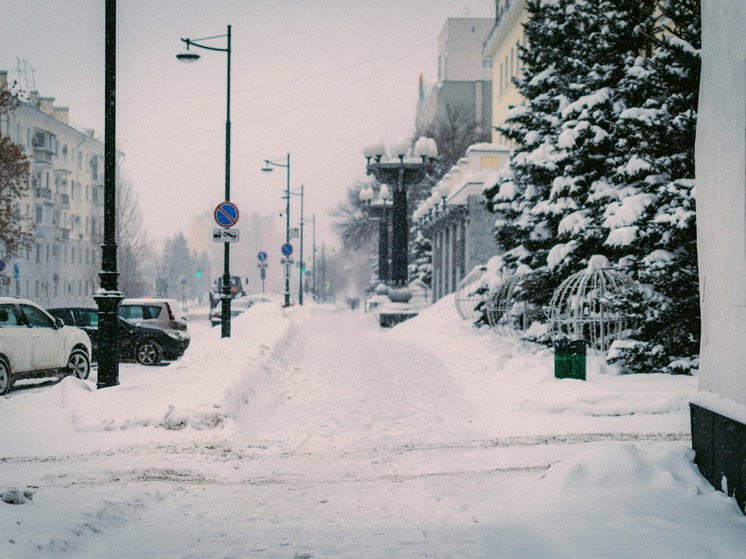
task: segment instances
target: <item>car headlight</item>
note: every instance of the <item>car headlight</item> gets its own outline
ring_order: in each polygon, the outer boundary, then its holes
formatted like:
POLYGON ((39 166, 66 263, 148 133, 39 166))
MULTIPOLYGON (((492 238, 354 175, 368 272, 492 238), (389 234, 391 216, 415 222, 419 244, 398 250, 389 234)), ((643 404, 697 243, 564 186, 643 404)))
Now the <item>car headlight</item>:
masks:
POLYGON ((177 332, 171 331, 166 331, 167 335, 173 339, 178 340, 182 339, 181 338, 181 335, 177 332))

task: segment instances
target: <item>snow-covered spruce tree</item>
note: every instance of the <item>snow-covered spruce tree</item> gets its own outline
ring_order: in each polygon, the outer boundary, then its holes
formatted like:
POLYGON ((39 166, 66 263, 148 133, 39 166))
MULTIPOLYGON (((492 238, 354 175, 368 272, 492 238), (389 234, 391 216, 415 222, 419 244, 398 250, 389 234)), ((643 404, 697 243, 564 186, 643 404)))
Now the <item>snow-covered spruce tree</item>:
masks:
POLYGON ((418 280, 430 289, 432 283, 432 244, 430 240, 423 235, 417 228, 414 233, 414 239, 410 248, 409 275, 410 282, 418 280))
POLYGON ((626 343, 615 353, 634 372, 657 372, 690 373, 697 363, 700 329, 694 176, 694 153, 701 45, 700 0, 678 0, 662 2, 653 54, 650 58, 637 57, 619 86, 626 100, 626 109, 622 112, 615 136, 618 166, 612 181, 619 193, 617 200, 608 207, 605 225, 611 230, 606 243, 629 254, 628 262, 642 289, 617 302, 622 311, 636 318, 638 325, 632 333, 633 343, 626 343))
POLYGON ((612 180, 620 157, 615 148, 615 128, 626 103, 618 86, 637 55, 649 49, 653 36, 655 1, 651 0, 528 0, 529 19, 525 27, 528 46, 520 49, 524 75, 515 81, 525 100, 525 105, 513 108, 500 132, 516 143, 510 175, 485 192, 488 208, 498 214, 495 233, 497 242, 506 250, 505 261, 513 267, 526 263, 535 272, 527 286, 527 295, 538 304, 547 304, 554 290, 564 278, 584 268, 592 254, 605 254, 612 262, 625 254, 616 247, 604 244, 607 233, 603 227, 606 206, 618 195, 612 180))

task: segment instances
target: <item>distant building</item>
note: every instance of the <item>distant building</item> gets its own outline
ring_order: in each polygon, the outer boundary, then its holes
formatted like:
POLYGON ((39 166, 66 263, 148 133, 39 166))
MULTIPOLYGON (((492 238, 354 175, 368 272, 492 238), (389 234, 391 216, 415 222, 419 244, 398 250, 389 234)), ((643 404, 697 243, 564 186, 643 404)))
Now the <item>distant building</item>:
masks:
MULTIPOLYGON (((7 136, 22 148, 31 161, 30 188, 28 194, 20 203, 23 219, 35 238, 35 244, 18 255, 0 254, 6 265, 0 285, 1 293, 27 297, 45 306, 93 304, 92 297, 99 284, 98 273, 101 267, 100 246, 103 239, 104 192, 103 183, 103 143, 95 139, 92 130, 77 130, 68 124, 68 108, 54 105, 54 97, 43 97, 33 90, 17 109, 0 119, 0 134, 7 136)), ((7 71, 0 71, 0 89, 8 88, 7 71)))
POLYGON ((438 65, 438 74, 437 83, 428 89, 421 76, 416 122, 417 130, 423 131, 434 122, 446 116, 447 107, 457 108, 469 116, 473 116, 478 126, 478 133, 489 131, 492 124, 491 102, 492 84, 491 60, 482 57, 482 45, 493 24, 492 18, 448 18, 439 36, 438 65))
POLYGON ((746 238, 746 74, 743 69, 746 56, 746 36, 743 32, 743 23, 746 19, 746 4, 741 0, 720 0, 702 2, 702 72, 700 88, 696 153, 697 217, 702 323, 699 392, 694 398, 691 411, 692 445, 696 453, 696 462, 703 474, 713 486, 734 496, 743 510, 746 506, 746 377, 743 372, 746 360, 746 238))
POLYGON ((495 0, 496 8, 496 18, 489 34, 484 42, 483 51, 483 56, 492 61, 492 123, 493 129, 492 142, 501 145, 509 145, 510 141, 493 128, 502 125, 510 107, 523 103, 523 97, 513 83, 512 79, 520 75, 522 65, 519 55, 519 46, 526 46, 526 40, 523 26, 528 20, 528 13, 525 0, 495 0))
POLYGON ((440 199, 438 206, 430 208, 424 203, 415 214, 422 232, 432 241, 432 292, 433 302, 455 291, 460 281, 476 266, 485 264, 497 251, 493 236, 495 215, 489 213, 484 206, 482 192, 486 181, 499 170, 507 166, 510 151, 503 146, 491 144, 476 144, 469 147, 466 154, 434 187, 433 192, 445 194, 445 207, 440 199))

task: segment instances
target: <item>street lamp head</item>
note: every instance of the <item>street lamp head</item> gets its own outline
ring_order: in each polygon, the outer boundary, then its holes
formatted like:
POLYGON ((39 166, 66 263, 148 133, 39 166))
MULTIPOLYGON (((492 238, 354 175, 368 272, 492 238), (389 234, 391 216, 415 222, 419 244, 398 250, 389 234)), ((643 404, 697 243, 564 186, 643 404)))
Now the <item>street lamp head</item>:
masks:
POLYGON ((186 63, 191 63, 195 62, 201 58, 199 54, 189 51, 190 40, 185 40, 188 49, 184 52, 176 55, 176 58, 180 61, 186 63))
POLYGON ((365 146, 363 150, 363 154, 366 159, 368 164, 370 164, 370 160, 374 158, 377 163, 380 161, 385 152, 385 146, 384 142, 380 139, 376 139, 365 146))
POLYGON ((261 171, 264 172, 273 172, 274 169, 273 168, 269 163, 270 162, 265 160, 265 166, 261 168, 261 171))
POLYGON ((391 146, 391 153, 392 157, 398 157, 401 163, 408 152, 408 143, 406 139, 402 136, 397 136, 395 140, 391 146))
POLYGON ((390 190, 387 184, 382 184, 380 188, 379 195, 380 199, 384 201, 385 202, 389 199, 391 195, 390 190))
POLYGON ((445 207, 447 199, 450 193, 451 188, 449 182, 443 179, 437 189, 437 194, 442 198, 443 202, 443 207, 445 207))

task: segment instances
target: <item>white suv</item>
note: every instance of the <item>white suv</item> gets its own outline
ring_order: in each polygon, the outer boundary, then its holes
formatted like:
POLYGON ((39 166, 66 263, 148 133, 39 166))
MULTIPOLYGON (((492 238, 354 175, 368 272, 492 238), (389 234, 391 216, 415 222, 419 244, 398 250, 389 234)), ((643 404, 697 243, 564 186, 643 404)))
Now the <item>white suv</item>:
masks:
POLYGON ((55 320, 43 308, 28 300, 11 297, 0 297, 0 395, 6 394, 11 388, 14 381, 18 379, 56 375, 74 375, 82 379, 88 378, 90 371, 91 343, 87 334, 81 329, 64 325, 61 320, 55 320))

